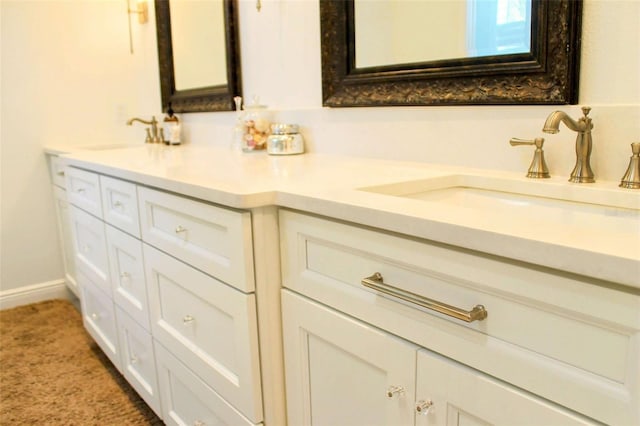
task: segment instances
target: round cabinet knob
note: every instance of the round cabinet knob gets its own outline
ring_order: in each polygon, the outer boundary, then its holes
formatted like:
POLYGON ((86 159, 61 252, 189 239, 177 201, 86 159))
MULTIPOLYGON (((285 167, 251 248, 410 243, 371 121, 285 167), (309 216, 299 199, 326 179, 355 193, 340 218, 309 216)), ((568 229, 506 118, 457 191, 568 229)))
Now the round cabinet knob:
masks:
POLYGON ((99 318, 98 314, 94 313, 92 313, 91 316, 92 320, 94 320, 94 321, 98 319, 99 318))
POLYGON ((183 233, 187 231, 188 230, 181 225, 178 225, 175 229, 175 233, 183 233))
POLYGON ((405 392, 404 388, 401 386, 391 386, 387 389, 386 394, 386 395, 389 399, 393 399, 395 396, 400 397, 404 396, 405 392))
POLYGON ((186 325, 193 323, 195 320, 195 318, 190 315, 187 315, 183 317, 183 323, 186 325))
POLYGON ((206 425, 203 421, 197 420, 195 422, 194 420, 193 426, 206 426, 206 425))
POLYGON ((131 354, 130 363, 133 364, 137 364, 139 360, 137 356, 134 353, 132 356, 131 354))
POLYGON ((113 205, 115 208, 119 208, 123 207, 123 203, 120 201, 115 201, 113 205))
POLYGON ((120 275, 121 279, 125 280, 130 278, 131 276, 131 274, 127 272, 122 272, 120 275))
POLYGON ((421 400, 416 403, 416 407, 415 407, 417 415, 428 415, 430 411, 431 413, 433 410, 433 402, 430 400, 421 400))

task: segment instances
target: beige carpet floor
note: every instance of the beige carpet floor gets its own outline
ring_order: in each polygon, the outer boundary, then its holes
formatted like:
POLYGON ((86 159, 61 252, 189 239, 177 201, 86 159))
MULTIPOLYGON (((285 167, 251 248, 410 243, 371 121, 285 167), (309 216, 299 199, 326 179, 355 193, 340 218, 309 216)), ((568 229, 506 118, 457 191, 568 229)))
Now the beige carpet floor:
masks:
POLYGON ((53 300, 0 311, 0 425, 163 425, 161 421, 128 384, 84 330, 80 314, 69 301, 53 300))

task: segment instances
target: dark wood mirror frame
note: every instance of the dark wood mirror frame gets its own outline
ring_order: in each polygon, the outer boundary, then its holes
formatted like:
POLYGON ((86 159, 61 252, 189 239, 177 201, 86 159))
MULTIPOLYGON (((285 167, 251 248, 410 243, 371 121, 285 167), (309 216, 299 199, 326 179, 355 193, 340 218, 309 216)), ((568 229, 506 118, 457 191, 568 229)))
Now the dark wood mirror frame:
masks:
POLYGON ((171 23, 169 5, 169 0, 155 0, 156 24, 159 61, 161 94, 163 111, 167 111, 170 107, 175 113, 194 112, 230 111, 236 108, 232 97, 241 95, 241 75, 237 7, 236 0, 224 0, 224 16, 226 51, 227 84, 196 88, 185 90, 176 90, 175 86, 171 31, 171 23))
POLYGON ((581 30, 582 0, 532 0, 532 53, 469 58, 377 67, 355 68, 354 0, 320 0, 322 71, 323 106, 333 107, 440 105, 523 104, 574 104, 578 102, 578 84, 581 30))

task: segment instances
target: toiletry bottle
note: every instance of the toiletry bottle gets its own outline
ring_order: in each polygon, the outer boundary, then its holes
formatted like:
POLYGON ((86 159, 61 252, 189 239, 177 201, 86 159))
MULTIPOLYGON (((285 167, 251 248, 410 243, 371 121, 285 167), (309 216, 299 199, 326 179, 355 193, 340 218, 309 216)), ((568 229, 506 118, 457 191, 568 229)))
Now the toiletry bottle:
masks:
POLYGON ((163 133, 165 138, 168 138, 164 142, 165 144, 176 145, 181 144, 181 124, 178 118, 174 113, 170 106, 166 115, 164 119, 164 126, 163 124, 164 131, 163 133))
POLYGON ((231 150, 235 152, 240 152, 242 151, 244 132, 244 114, 242 110, 242 97, 236 96, 234 98, 236 115, 236 119, 235 124, 233 129, 231 145, 231 150))

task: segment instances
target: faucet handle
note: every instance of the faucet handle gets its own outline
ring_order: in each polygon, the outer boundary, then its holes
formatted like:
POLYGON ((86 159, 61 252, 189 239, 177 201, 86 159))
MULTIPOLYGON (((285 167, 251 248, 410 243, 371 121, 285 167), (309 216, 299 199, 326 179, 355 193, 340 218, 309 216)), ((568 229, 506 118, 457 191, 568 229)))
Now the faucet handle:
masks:
POLYGON ((536 147, 534 154, 534 157, 529 167, 526 177, 531 178, 549 178, 550 176, 549 171, 544 158, 544 152, 542 148, 544 143, 544 138, 536 138, 533 140, 529 140, 517 138, 510 138, 510 145, 514 146, 527 145, 535 145, 536 147))
POLYGON ((640 143, 632 143, 631 145, 632 151, 632 155, 627 170, 621 180, 619 187, 631 189, 640 189, 640 143))

